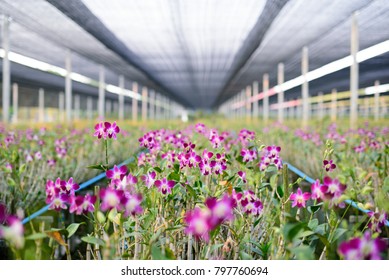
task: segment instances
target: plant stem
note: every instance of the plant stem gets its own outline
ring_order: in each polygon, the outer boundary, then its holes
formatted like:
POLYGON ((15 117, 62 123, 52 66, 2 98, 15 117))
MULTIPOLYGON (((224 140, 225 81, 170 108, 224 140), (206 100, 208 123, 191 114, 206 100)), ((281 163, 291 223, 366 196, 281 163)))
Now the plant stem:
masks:
POLYGON ((139 221, 137 216, 135 216, 135 243, 134 260, 138 260, 139 258, 139 253, 140 249, 139 238, 138 233, 139 235, 139 221))
POLYGON ((107 169, 108 167, 108 140, 106 139, 104 140, 105 148, 105 154, 107 169))

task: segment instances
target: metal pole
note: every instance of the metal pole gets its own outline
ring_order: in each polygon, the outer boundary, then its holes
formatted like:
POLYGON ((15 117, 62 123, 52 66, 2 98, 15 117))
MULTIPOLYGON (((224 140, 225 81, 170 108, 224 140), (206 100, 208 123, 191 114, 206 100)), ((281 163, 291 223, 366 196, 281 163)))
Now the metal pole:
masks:
POLYGON ((105 105, 105 75, 104 66, 100 65, 99 68, 99 88, 98 111, 98 116, 100 120, 103 120, 105 117, 105 111, 104 113, 105 105))
MULTIPOLYGON (((133 98, 132 101, 132 120, 136 122, 137 121, 138 113, 138 100, 135 98, 133 98)), ((136 93, 138 93, 138 86, 137 82, 133 82, 132 85, 132 91, 136 93)))
POLYGON ((154 94, 155 94, 155 102, 154 100, 155 104, 154 102, 155 108, 155 120, 159 120, 160 116, 159 118, 159 95, 156 91, 154 94))
POLYGON ((44 122, 45 117, 44 114, 44 89, 40 88, 39 91, 38 101, 39 111, 39 121, 40 123, 44 122))
POLYGON ((72 86, 71 73, 72 69, 71 58, 71 51, 67 49, 65 60, 66 73, 65 80, 65 88, 66 108, 66 121, 70 122, 72 117, 72 86))
POLYGON ((157 108, 157 120, 161 120, 162 118, 162 98, 160 94, 158 92, 157 95, 157 104, 155 105, 159 106, 157 108))
POLYGON ((268 94, 269 88, 269 76, 267 73, 263 75, 263 92, 264 96, 263 101, 263 118, 266 124, 269 118, 269 98, 268 94))
POLYGON ((367 119, 369 116, 369 98, 364 98, 363 101, 364 105, 363 103, 363 116, 367 119))
POLYGON ((13 83, 12 92, 13 100, 12 105, 13 103, 13 123, 17 123, 18 121, 18 85, 17 83, 13 83))
POLYGON ((324 109, 323 96, 323 92, 319 92, 318 95, 318 111, 319 109, 318 116, 321 121, 324 117, 324 109))
POLYGON ((240 101, 242 105, 240 108, 240 118, 243 119, 246 114, 246 106, 245 93, 243 89, 242 90, 240 93, 240 101))
POLYGON ((309 113, 309 105, 308 101, 309 95, 308 82, 306 76, 308 72, 308 48, 304 47, 302 51, 302 65, 301 67, 302 71, 302 75, 304 79, 302 86, 302 99, 303 113, 302 124, 304 128, 308 125, 309 113))
POLYGON ((74 107, 75 115, 75 119, 79 120, 80 118, 80 95, 75 95, 74 98, 74 107))
POLYGON ((87 99, 87 117, 90 121, 93 117, 93 101, 92 97, 88 96, 87 99))
POLYGON ((4 52, 2 71, 3 71, 2 76, 2 95, 3 122, 8 124, 10 114, 9 110, 10 104, 10 94, 11 96, 10 89, 10 68, 9 53, 10 45, 9 32, 10 18, 7 16, 3 16, 2 41, 2 45, 4 52))
POLYGON ((284 65, 283 63, 279 63, 278 65, 278 69, 277 82, 279 87, 280 85, 280 90, 278 94, 278 106, 279 104, 278 111, 278 122, 282 123, 284 118, 283 114, 284 92, 281 87, 281 86, 284 82, 284 65))
POLYGON ((335 89, 333 89, 331 95, 331 121, 336 121, 337 117, 337 90, 335 89))
POLYGON ((59 105, 58 103, 59 113, 58 119, 60 122, 64 122, 65 112, 64 113, 65 109, 65 96, 63 92, 59 92, 59 105))
POLYGON ((164 120, 167 120, 168 118, 167 104, 168 98, 166 97, 164 97, 163 100, 164 116, 164 118, 163 116, 164 120))
POLYGON ((119 83, 120 93, 118 97, 119 107, 118 117, 121 122, 124 118, 124 81, 125 83, 123 74, 122 76, 121 74, 119 77, 119 83))
POLYGON ((156 106, 155 97, 155 92, 154 90, 150 90, 150 96, 149 100, 150 108, 149 107, 150 113, 150 118, 151 120, 155 120, 155 112, 156 114, 155 110, 156 106))
POLYGON ((143 122, 147 121, 147 109, 148 104, 147 103, 148 91, 147 87, 143 86, 142 89, 142 120, 143 122))
MULTIPOLYGON (((259 107, 258 100, 255 100, 253 104, 253 115, 254 119, 257 119, 259 115, 259 107)), ((252 94, 254 98, 258 93, 259 91, 258 88, 258 81, 254 81, 252 86, 253 90, 253 94, 252 94)))
POLYGON ((375 88, 374 97, 374 119, 376 122, 379 118, 379 100, 380 96, 379 85, 380 84, 378 80, 376 80, 374 84, 375 88))
POLYGON ((351 101, 350 114, 350 126, 353 130, 356 128, 358 116, 357 114, 358 100, 358 95, 359 73, 359 68, 357 58, 357 53, 359 48, 358 29, 357 14, 353 13, 352 17, 351 40, 351 48, 352 64, 350 70, 350 88, 351 96, 350 103, 351 101))
POLYGON ((246 110, 246 120, 250 120, 251 118, 251 101, 250 101, 252 93, 251 88, 251 86, 246 86, 246 100, 245 104, 246 110))

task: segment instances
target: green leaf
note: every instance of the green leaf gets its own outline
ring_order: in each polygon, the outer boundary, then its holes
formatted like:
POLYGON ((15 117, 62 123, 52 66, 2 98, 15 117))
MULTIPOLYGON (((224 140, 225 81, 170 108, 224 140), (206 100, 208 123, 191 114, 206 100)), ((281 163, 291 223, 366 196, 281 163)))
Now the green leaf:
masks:
POLYGON ((272 189, 276 189, 277 187, 278 178, 278 174, 275 174, 271 176, 270 180, 270 184, 272 188, 272 189))
POLYGON ((316 213, 318 210, 319 212, 319 210, 323 204, 323 202, 319 203, 315 205, 309 206, 307 208, 309 213, 316 213))
POLYGON ((338 239, 345 233, 349 230, 341 228, 337 228, 334 233, 332 240, 332 242, 334 242, 338 239))
POLYGON ((219 233, 220 231, 220 226, 217 226, 215 229, 210 232, 210 235, 212 241, 219 233))
POLYGON ((16 185, 15 181, 10 177, 8 177, 6 181, 7 181, 7 185, 13 187, 16 185))
POLYGON ((157 167, 152 168, 156 171, 156 172, 161 173, 163 172, 161 168, 157 167))
POLYGON ((120 225, 121 221, 120 222, 121 217, 121 213, 118 213, 116 209, 117 208, 113 208, 108 214, 108 219, 112 222, 118 225, 120 225))
POLYGON ((67 228, 68 234, 68 238, 70 238, 73 234, 74 236, 74 234, 82 223, 74 223, 70 224, 67 228))
POLYGON ((105 223, 106 219, 105 215, 101 211, 97 211, 97 221, 102 224, 105 223))
POLYGON ((90 169, 95 169, 99 170, 106 171, 108 170, 108 166, 100 164, 96 165, 91 165, 86 167, 90 169))
POLYGON ((172 180, 178 182, 180 182, 180 174, 175 172, 173 172, 169 174, 167 178, 168 180, 172 180))
POLYGON ((304 223, 287 223, 283 228, 283 233, 285 237, 288 241, 293 241, 297 236, 306 226, 306 224, 304 223))
POLYGON ((105 242, 102 240, 93 236, 85 236, 81 238, 81 240, 87 243, 93 244, 96 245, 105 246, 105 242))
POLYGON ((369 186, 365 186, 365 188, 364 186, 361 192, 361 194, 366 195, 372 192, 373 190, 374 192, 374 188, 369 186))
POLYGON ((382 189, 384 192, 389 193, 389 177, 386 177, 384 181, 382 189))
POLYGON ((168 260, 168 259, 156 245, 153 245, 151 249, 151 255, 153 260, 168 260))
POLYGON ((241 259, 244 260, 252 260, 252 256, 247 253, 243 251, 241 251, 240 254, 241 259))
POLYGON ((23 165, 20 165, 18 173, 19 173, 19 175, 25 172, 26 168, 26 164, 21 164, 23 165))
POLYGON ((314 231, 319 234, 323 235, 329 230, 329 226, 328 223, 325 223, 318 225, 314 231))
POLYGON ((314 254, 313 249, 306 245, 300 245, 300 246, 293 248, 290 251, 295 255, 298 260, 313 260, 314 258, 314 254))
POLYGON ((184 188, 186 188, 192 197, 195 197, 196 195, 196 193, 194 189, 188 184, 189 185, 185 185, 184 188))
POLYGON ((177 173, 179 173, 180 165, 178 164, 174 164, 174 171, 177 173))
POLYGON ((284 192, 282 186, 278 186, 277 188, 277 192, 280 197, 283 198, 284 194, 284 192))
POLYGON ((45 233, 34 233, 36 234, 32 234, 24 238, 27 240, 33 240, 42 239, 48 237, 45 233))
POLYGON ((310 229, 314 231, 314 230, 318 227, 319 223, 318 219, 314 218, 316 219, 311 219, 313 220, 309 221, 308 226, 310 229))
POLYGON ((51 229, 44 232, 58 232, 62 234, 67 234, 67 230, 64 228, 51 228, 51 229))
POLYGON ((165 247, 165 254, 167 259, 172 260, 176 259, 176 257, 173 252, 169 247, 165 247))
POLYGON ((278 168, 277 167, 273 165, 269 165, 265 170, 266 173, 270 173, 277 172, 278 170, 278 168))
POLYGON ((237 161, 242 164, 246 164, 243 162, 243 158, 240 154, 237 158, 236 156, 236 161, 237 161))
POLYGON ((306 230, 308 231, 304 231, 298 234, 297 237, 300 238, 306 237, 311 235, 316 234, 312 231, 306 230))
POLYGON ((259 218, 253 223, 253 227, 255 228, 259 223, 261 221, 261 217, 259 218))

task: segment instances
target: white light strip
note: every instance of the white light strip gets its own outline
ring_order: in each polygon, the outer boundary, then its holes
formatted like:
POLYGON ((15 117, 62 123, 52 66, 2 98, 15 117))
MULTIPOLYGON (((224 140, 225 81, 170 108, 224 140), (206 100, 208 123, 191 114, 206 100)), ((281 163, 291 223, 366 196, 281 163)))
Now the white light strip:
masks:
POLYGON ((359 63, 374 57, 378 56, 387 52, 389 52, 389 40, 387 40, 385 41, 380 43, 373 46, 360 51, 357 54, 357 62, 359 62, 359 63))
POLYGON ((370 95, 375 94, 378 90, 378 93, 383 93, 389 91, 389 84, 382 84, 384 85, 374 86, 373 86, 365 88, 365 93, 366 95, 370 95))
POLYGON ((324 76, 338 71, 351 66, 352 64, 352 57, 351 55, 344 58, 335 61, 325 65, 319 68, 314 70, 307 73, 307 80, 308 82, 319 78, 324 76))
MULTIPOLYGON (((308 82, 349 67, 352 65, 352 56, 350 55, 341 59, 334 61, 307 73, 306 78, 308 82)), ((383 54, 389 51, 389 40, 385 41, 360 51, 357 54, 357 62, 359 63, 365 61, 369 59, 383 54)), ((302 75, 295 78, 285 82, 280 85, 276 85, 273 89, 278 93, 282 90, 283 92, 301 85, 304 83, 304 78, 302 75)), ((375 91, 375 87, 366 88, 366 94, 373 94, 375 91)), ((380 92, 384 92, 388 91, 386 85, 380 85, 380 92)), ((245 105, 234 103, 236 109, 245 105)), ((253 96, 251 100, 256 100, 255 96, 262 93, 258 93, 253 96)))
POLYGON ((70 76, 71 79, 77 82, 78 82, 85 84, 89 84, 87 85, 93 84, 97 82, 97 83, 99 82, 95 81, 92 79, 80 74, 72 72, 70 76))
MULTIPOLYGON (((60 76, 65 77, 67 73, 66 69, 43 62, 29 57, 12 52, 8 53, 9 60, 15 63, 45 72, 51 73, 60 76)), ((71 74, 71 79, 74 81, 91 86, 98 87, 99 82, 83 75, 73 72, 71 74)), ((123 94, 130 97, 134 99, 140 100, 142 99, 140 94, 126 89, 125 88, 123 94)), ((116 94, 121 94, 121 89, 114 85, 106 84, 105 89, 109 92, 116 94)), ((5 54, 4 49, 0 48, 0 58, 4 58, 5 54)))
MULTIPOLYGON (((52 72, 56 73, 61 76, 65 76, 66 74, 66 70, 62 68, 55 66, 49 64, 38 60, 21 55, 13 52, 9 52, 8 57, 10 61, 36 69, 46 72, 52 72)), ((0 57, 4 59, 5 53, 4 49, 0 49, 0 57)))
MULTIPOLYGON (((121 88, 117 86, 109 84, 106 85, 106 90, 112 93, 114 93, 120 95, 122 92, 121 88)), ((124 89, 123 92, 123 94, 132 98, 134 98, 140 100, 141 100, 141 95, 138 93, 134 92, 130 90, 124 89)))

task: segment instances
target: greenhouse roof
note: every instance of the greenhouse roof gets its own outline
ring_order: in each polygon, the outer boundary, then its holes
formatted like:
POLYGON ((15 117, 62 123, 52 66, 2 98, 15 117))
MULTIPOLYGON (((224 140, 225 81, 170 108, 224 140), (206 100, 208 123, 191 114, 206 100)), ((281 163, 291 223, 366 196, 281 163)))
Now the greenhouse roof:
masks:
MULTIPOLYGON (((301 49, 307 45, 309 52, 309 70, 314 70, 334 61, 347 57, 350 53, 350 35, 352 14, 356 12, 359 28, 359 49, 363 50, 389 40, 389 0, 343 0, 339 1, 329 0, 314 1, 310 0, 201 0, 194 1, 176 0, 145 0, 139 1, 117 0, 113 1, 99 0, 0 0, 0 13, 13 18, 10 27, 11 51, 59 67, 63 67, 67 50, 72 50, 72 71, 98 81, 98 65, 104 65, 106 69, 105 77, 107 83, 118 85, 118 75, 125 75, 127 89, 133 80, 152 88, 190 108, 214 108, 255 81, 259 81, 260 88, 263 73, 269 73, 271 86, 276 85, 277 63, 285 63, 285 81, 301 76, 301 49)), ((372 85, 374 81, 389 82, 389 57, 388 50, 360 64, 360 87, 372 85)), ((320 91, 328 92, 333 88, 346 91, 349 86, 349 71, 345 68, 332 74, 310 82, 310 94, 315 95, 320 91)), ((49 79, 39 74, 31 74, 29 69, 17 66, 12 74, 17 78, 29 75, 31 83, 50 83, 49 79)), ((296 87, 286 92, 286 100, 300 95, 301 89, 296 87)), ((53 79, 53 86, 58 86, 58 80, 53 79)))

